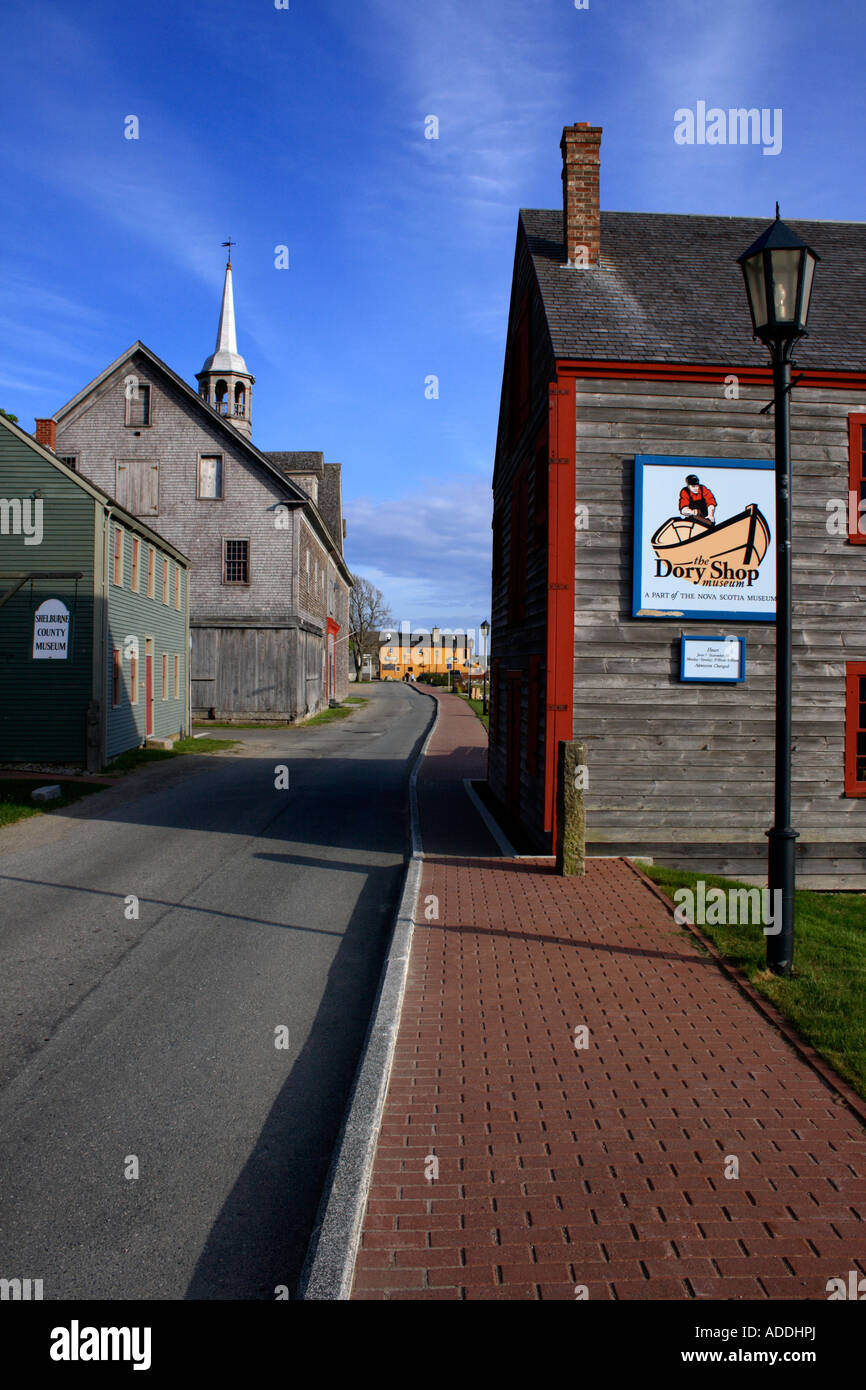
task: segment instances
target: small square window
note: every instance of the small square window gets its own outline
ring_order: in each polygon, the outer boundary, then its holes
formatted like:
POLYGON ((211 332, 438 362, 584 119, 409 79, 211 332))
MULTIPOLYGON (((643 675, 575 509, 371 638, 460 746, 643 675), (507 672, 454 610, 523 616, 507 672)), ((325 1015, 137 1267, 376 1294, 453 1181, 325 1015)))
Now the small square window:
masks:
POLYGON ((77 468, 77 455, 58 455, 58 460, 71 469, 76 470, 77 468))
POLYGON ((223 582, 227 584, 249 584, 249 542, 245 539, 225 539, 223 545, 223 582))

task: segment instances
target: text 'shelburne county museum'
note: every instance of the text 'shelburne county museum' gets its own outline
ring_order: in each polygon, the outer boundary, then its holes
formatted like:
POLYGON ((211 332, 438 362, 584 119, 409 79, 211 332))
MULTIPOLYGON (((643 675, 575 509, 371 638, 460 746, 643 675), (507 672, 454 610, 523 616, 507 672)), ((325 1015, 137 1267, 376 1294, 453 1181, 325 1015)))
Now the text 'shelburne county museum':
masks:
MULTIPOLYGON (((580 123, 563 131, 563 209, 520 211, 494 474, 490 783, 493 792, 536 847, 549 852, 554 830, 557 750, 561 739, 587 744, 587 853, 643 855, 674 866, 761 880, 773 808, 775 553, 772 376, 765 349, 753 339, 738 257, 763 232, 771 216, 741 217, 601 212, 599 202, 600 129, 580 123)), ((793 492, 793 807, 800 886, 866 888, 866 401, 866 225, 785 218, 787 224, 820 255, 807 336, 797 347, 791 405, 793 492)))

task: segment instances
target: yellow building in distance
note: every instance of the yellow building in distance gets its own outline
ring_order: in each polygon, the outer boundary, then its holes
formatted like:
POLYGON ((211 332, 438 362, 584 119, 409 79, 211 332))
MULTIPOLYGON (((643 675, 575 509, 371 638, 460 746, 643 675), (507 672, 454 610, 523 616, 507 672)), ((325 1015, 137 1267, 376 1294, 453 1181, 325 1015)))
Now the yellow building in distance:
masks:
POLYGON ((432 674, 447 674, 452 670, 465 678, 469 672, 481 674, 481 660, 474 654, 474 637, 464 632, 455 633, 433 629, 438 639, 434 641, 430 631, 394 633, 391 641, 381 644, 379 651, 379 671, 381 680, 401 680, 409 672, 419 681, 432 674))

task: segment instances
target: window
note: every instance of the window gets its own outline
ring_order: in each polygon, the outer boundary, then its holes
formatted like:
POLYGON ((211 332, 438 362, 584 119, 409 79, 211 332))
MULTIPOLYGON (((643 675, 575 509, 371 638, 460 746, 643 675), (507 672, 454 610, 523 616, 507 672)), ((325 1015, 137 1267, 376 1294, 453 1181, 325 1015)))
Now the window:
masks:
POLYGON ((114 545, 113 578, 115 585, 123 585, 123 561, 124 533, 121 527, 115 525, 114 532, 114 545))
POLYGON ((134 705, 138 703, 138 655, 132 654, 130 658, 130 702, 134 705))
POLYGON ((845 753, 845 796, 866 796, 866 662, 848 662, 846 668, 845 753))
POLYGON ((180 611, 181 605, 181 573, 180 566, 175 564, 174 601, 174 606, 177 611, 180 611))
POLYGON ((132 538, 131 590, 138 592, 140 580, 140 540, 137 536, 132 538))
POLYGON ((162 653, 162 700, 168 700, 168 653, 162 653))
POLYGON ((223 543, 223 582, 227 584, 249 584, 249 541, 245 539, 225 539, 223 543))
POLYGON ((119 706, 121 702, 122 688, 122 655, 120 649, 114 647, 113 652, 112 687, 112 704, 115 708, 119 706))
POLYGON ((197 495, 199 499, 208 500, 221 500, 223 495, 222 472, 223 459, 219 454, 210 456, 201 456, 198 461, 198 468, 197 495))
POLYGON ((162 593, 162 603, 167 606, 169 602, 169 575, 170 561, 164 557, 163 562, 162 593))
POLYGON ((853 543, 866 545, 866 413, 849 414, 849 487, 850 491, 848 511, 848 539, 853 543))
POLYGON ((77 455, 57 455, 59 461, 71 469, 76 470, 77 468, 77 455))
POLYGON ((147 591, 148 598, 153 598, 155 594, 155 551, 151 545, 148 552, 147 591))
POLYGON ((173 656, 173 695, 175 699, 179 698, 180 690, 180 684, 179 665, 180 659, 178 653, 173 656))
POLYGON ((159 465, 153 458, 116 458, 115 496, 119 504, 135 515, 158 515, 159 465))
POLYGON ((132 427, 151 426, 151 406, 150 385, 134 380, 125 394, 125 425, 132 427))

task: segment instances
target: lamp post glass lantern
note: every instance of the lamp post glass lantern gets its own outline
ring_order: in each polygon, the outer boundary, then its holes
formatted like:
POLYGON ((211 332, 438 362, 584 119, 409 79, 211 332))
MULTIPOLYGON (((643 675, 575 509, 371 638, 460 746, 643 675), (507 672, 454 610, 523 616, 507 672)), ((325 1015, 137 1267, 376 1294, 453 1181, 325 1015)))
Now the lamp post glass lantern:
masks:
POLYGON ((777 593, 776 605, 776 699, 774 823, 768 834, 768 882, 773 910, 773 932, 767 934, 767 966, 777 975, 790 976, 793 963, 796 832, 791 825, 792 667, 792 555, 790 421, 791 355, 795 341, 805 336, 817 253, 780 220, 777 202, 775 220, 738 259, 743 274, 754 335, 768 347, 771 356, 774 391, 777 593))
POLYGON ((480 626, 480 630, 482 641, 482 713, 486 716, 488 712, 487 691, 487 645, 490 628, 489 622, 485 619, 480 626))
POLYGON ((775 353, 790 348, 796 339, 806 334, 806 330, 815 266, 819 258, 814 250, 805 244, 778 216, 778 203, 775 222, 738 258, 744 278, 753 327, 753 333, 775 353))

